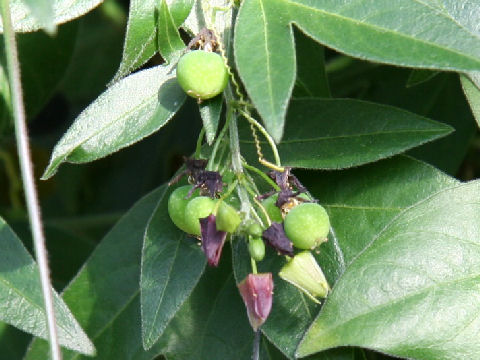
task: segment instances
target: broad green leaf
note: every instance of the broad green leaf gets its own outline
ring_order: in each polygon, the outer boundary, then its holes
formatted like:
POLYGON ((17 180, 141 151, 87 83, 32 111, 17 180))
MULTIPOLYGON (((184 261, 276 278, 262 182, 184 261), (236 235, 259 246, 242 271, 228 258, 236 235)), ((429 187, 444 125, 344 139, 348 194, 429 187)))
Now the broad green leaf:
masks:
POLYGON ((23 0, 24 4, 28 7, 34 20, 38 23, 39 27, 44 29, 50 34, 54 35, 56 31, 55 16, 53 5, 52 1, 48 0, 23 0))
POLYGON ((470 73, 470 77, 463 75, 460 76, 462 87, 464 91, 466 97, 468 101, 472 112, 480 128, 480 72, 471 74, 470 73))
POLYGON ((235 59, 239 74, 252 101, 262 118, 268 130, 277 142, 281 140, 287 107, 295 77, 295 56, 291 23, 322 44, 349 55, 373 61, 404 66, 443 70, 471 71, 480 69, 480 38, 465 27, 458 24, 457 18, 468 18, 476 5, 466 6, 456 6, 456 0, 444 0, 442 6, 433 1, 401 0, 396 1, 382 0, 366 3, 361 0, 349 0, 341 2, 330 0, 244 0, 238 15, 235 33, 235 59), (456 11, 455 18, 448 11, 456 11))
POLYGON ((65 162, 80 163, 89 162, 108 155, 136 142, 158 130, 168 122, 184 102, 186 95, 177 83, 173 74, 168 73, 168 67, 158 66, 131 75, 111 87, 101 95, 88 107, 82 112, 55 147, 49 164, 43 176, 44 180, 54 175, 61 163, 65 162))
POLYGON ((406 84, 406 87, 412 87, 427 81, 439 74, 439 72, 437 71, 428 70, 420 69, 415 69, 413 70, 412 70, 406 84))
MULTIPOLYGON (((157 27, 160 16, 158 6, 160 4, 159 0, 131 0, 130 5, 129 16, 122 60, 119 68, 113 80, 116 81, 138 68, 148 61, 157 51, 157 39, 163 38, 166 34, 157 27)), ((190 12, 195 0, 166 0, 175 26, 178 27, 182 24, 190 12)))
POLYGON ((224 249, 218 268, 208 268, 190 297, 185 303, 167 328, 164 334, 160 339, 159 346, 163 344, 165 357, 169 360, 196 360, 200 359, 217 360, 233 359, 238 360, 250 360, 252 352, 253 331, 250 326, 247 319, 246 310, 236 287, 231 267, 230 249, 224 249))
POLYGON ((478 281, 480 270, 479 258, 480 220, 480 182, 476 181, 444 190, 404 211, 390 223, 350 265, 337 283, 321 312, 307 333, 297 351, 300 357, 332 347, 347 345, 354 345, 375 349, 401 357, 442 360, 446 359, 477 358, 480 353, 480 347, 475 340, 479 325, 477 301, 465 301, 465 299, 474 299, 478 290, 478 281))
POLYGON ((142 335, 144 348, 148 350, 154 345, 178 310, 183 303, 188 297, 197 283, 204 270, 206 262, 205 255, 194 239, 190 238, 173 224, 167 211, 167 205, 170 192, 168 191, 154 212, 145 232, 142 259, 142 267, 140 283, 142 318, 142 335))
MULTIPOLYGON (((355 100, 339 99, 318 99, 310 98, 292 100, 287 119, 285 137, 278 147, 283 165, 301 168, 324 169, 335 169, 351 167, 374 161, 400 153, 411 148, 446 135, 451 132, 451 128, 447 125, 433 121, 398 108, 355 100)), ((254 154, 255 150, 252 138, 244 134, 242 138, 242 145, 246 145, 246 151, 250 154, 254 154)), ((267 158, 271 158, 271 153, 266 142, 262 142, 262 149, 267 158)))
POLYGON ((212 146, 219 124, 222 110, 223 102, 223 96, 217 96, 213 98, 202 102, 199 106, 201 118, 202 118, 203 126, 205 128, 206 134, 207 143, 212 146))
MULTIPOLYGON (((24 93, 24 100, 28 118, 30 119, 34 117, 50 98, 66 71, 71 59, 75 43, 77 32, 77 22, 72 22, 59 27, 55 37, 51 37, 42 32, 22 34, 17 34, 17 43, 21 68, 22 80, 22 85, 24 93)), ((6 68, 5 51, 2 37, 0 41, 0 61, 1 73, 6 73, 6 68)), ((9 99, 8 81, 7 84, 1 86, 1 91, 3 99, 9 99)), ((8 112, 5 113, 4 105, 0 104, 2 108, 2 113, 7 115, 5 119, 0 119, 0 123, 4 121, 8 121, 9 116, 8 112)), ((7 79, 2 79, 1 82, 7 81, 7 79)))
MULTIPOLYGON (((145 353, 142 346, 141 333, 139 284, 141 255, 144 233, 149 220, 157 205, 165 195, 166 187, 162 186, 139 201, 111 230, 97 247, 83 268, 65 290, 62 297, 76 315, 78 320, 95 343, 97 351, 97 357, 102 360, 145 359, 154 359, 154 349, 149 353, 145 353)), ((25 360, 46 359, 48 352, 48 344, 42 341, 35 340, 31 346, 25 360)), ((80 359, 79 355, 69 351, 63 351, 64 360, 80 359)))
MULTIPOLYGON (((319 247, 319 254, 314 254, 332 287, 352 259, 366 247, 369 241, 377 234, 397 215, 404 209, 436 192, 447 187, 454 186, 457 182, 434 168, 411 158, 402 156, 384 160, 362 167, 341 171, 325 172, 321 175, 304 179, 300 173, 300 179, 327 210, 329 214, 332 227, 328 242, 319 247)), ((320 308, 303 295, 293 286, 278 278, 276 274, 285 261, 268 249, 266 259, 258 264, 260 271, 272 271, 275 277, 274 302, 271 315, 262 328, 267 338, 287 356, 293 360, 295 350, 301 338, 320 308)), ((242 280, 250 270, 247 250, 240 241, 234 248, 234 268, 237 282, 242 280)))
MULTIPOLYGON (((47 325, 38 267, 20 240, 7 224, 0 217, 0 243, 1 247, 0 258, 0 320, 38 337, 48 338, 47 325)), ((85 354, 92 355, 96 352, 94 347, 63 301, 54 292, 54 304, 56 316, 59 342, 63 346, 85 354)))
POLYGON ((165 60, 169 62, 179 57, 185 48, 185 44, 181 38, 168 7, 166 0, 160 0, 160 4, 158 12, 158 19, 157 23, 158 33, 158 48, 160 53, 165 60))
POLYGON ((295 36, 296 59, 297 67, 297 73, 294 91, 292 97, 331 97, 327 76, 325 70, 324 47, 319 44, 298 30, 294 32, 295 36))
MULTIPOLYGON (((54 29, 54 25, 59 25, 65 23, 83 15, 91 10, 103 2, 103 0, 51 0, 53 1, 43 0, 12 0, 10 5, 13 25, 16 32, 32 32, 44 27, 48 29, 54 29), (50 6, 53 6, 54 19, 52 23, 50 6), (50 2, 52 5, 46 4, 50 2)), ((0 20, 0 31, 4 30, 0 20)))

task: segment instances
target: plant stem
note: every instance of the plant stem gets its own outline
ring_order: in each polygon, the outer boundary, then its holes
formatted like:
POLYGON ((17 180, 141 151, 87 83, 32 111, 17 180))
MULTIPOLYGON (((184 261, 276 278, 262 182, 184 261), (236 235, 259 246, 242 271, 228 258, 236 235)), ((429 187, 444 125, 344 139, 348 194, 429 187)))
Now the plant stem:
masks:
POLYGON ((46 313, 52 360, 61 360, 62 358, 58 340, 53 302, 52 290, 48 265, 45 241, 36 190, 34 182, 34 178, 28 141, 28 137, 23 100, 20 71, 15 35, 11 21, 11 17, 9 0, 1 0, 1 10, 3 23, 8 73, 11 90, 12 107, 15 127, 16 140, 22 178, 30 224, 39 271, 42 290, 46 313))
POLYGON ((202 127, 197 140, 195 154, 195 158, 199 160, 202 146, 202 144, 205 133, 206 132, 204 127, 202 127))
POLYGON ((279 191, 281 190, 279 186, 272 180, 263 172, 255 167, 248 164, 244 161, 243 160, 243 165, 246 169, 254 172, 261 177, 271 186, 277 191, 279 191))
POLYGON ((255 333, 253 343, 253 345, 252 360, 259 360, 260 358, 260 349, 261 331, 259 330, 258 329, 255 333))

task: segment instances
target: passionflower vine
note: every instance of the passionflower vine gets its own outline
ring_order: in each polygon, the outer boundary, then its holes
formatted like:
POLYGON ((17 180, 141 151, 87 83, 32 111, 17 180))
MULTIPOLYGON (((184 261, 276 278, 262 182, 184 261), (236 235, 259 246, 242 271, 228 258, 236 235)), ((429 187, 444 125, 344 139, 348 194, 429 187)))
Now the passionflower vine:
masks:
POLYGON ((326 297, 330 289, 326 279, 320 267, 311 252, 307 251, 303 251, 295 256, 284 265, 279 273, 280 277, 300 289, 316 302, 318 302, 317 297, 324 298, 326 297))
POLYGON ((246 307, 250 324, 255 331, 265 322, 268 317, 272 307, 273 289, 272 273, 262 273, 260 274, 250 274, 241 282, 238 285, 239 290, 246 307))
POLYGON ((211 266, 218 266, 219 261, 227 233, 223 231, 218 231, 216 225, 216 220, 215 215, 211 214, 207 217, 199 219, 201 231, 202 248, 207 258, 208 264, 211 266))
POLYGON ((269 227, 263 232, 262 236, 268 244, 277 250, 280 254, 286 255, 293 256, 293 248, 292 243, 287 237, 285 233, 283 225, 279 223, 273 222, 270 227, 269 227))

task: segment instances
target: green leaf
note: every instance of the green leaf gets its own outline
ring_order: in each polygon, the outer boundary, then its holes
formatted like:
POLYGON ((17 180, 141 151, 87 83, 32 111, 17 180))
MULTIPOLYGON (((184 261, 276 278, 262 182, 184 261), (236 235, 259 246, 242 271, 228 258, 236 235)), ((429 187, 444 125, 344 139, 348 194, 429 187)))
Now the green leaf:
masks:
POLYGON ((201 118, 202 118, 203 126, 205 128, 206 134, 207 144, 212 145, 219 126, 220 118, 222 110, 223 102, 223 96, 217 96, 213 98, 202 102, 199 106, 201 118))
POLYGON ((163 58, 168 62, 170 62, 180 57, 181 53, 185 48, 185 44, 181 38, 167 5, 166 0, 160 0, 160 5, 158 19, 158 49, 163 58))
POLYGON ((477 358, 480 354, 480 347, 475 340, 478 333, 478 323, 479 303, 474 300, 478 290, 478 280, 480 276, 480 216, 480 182, 476 181, 444 190, 404 211, 390 223, 350 265, 337 283, 321 312, 302 341, 297 352, 300 357, 332 347, 347 345, 355 345, 374 349, 401 357, 431 360, 477 358))
POLYGON ((471 73, 469 77, 465 75, 461 75, 460 77, 463 90, 468 101, 472 112, 476 120, 479 127, 480 127, 480 72, 476 73, 471 73))
POLYGON ((309 37, 297 30, 294 32, 295 36, 296 59, 297 65, 297 75, 295 85, 293 92, 293 97, 331 97, 328 81, 325 69, 324 47, 319 44, 309 37))
MULTIPOLYGON (((432 194, 447 187, 454 186, 457 182, 434 168, 419 161, 403 156, 384 160, 365 166, 342 171, 325 172, 320 176, 313 176, 306 178, 300 175, 300 179, 327 210, 329 214, 332 228, 328 242, 319 247, 319 253, 315 255, 327 278, 332 287, 349 262, 367 246, 368 242, 404 209, 432 194)), ((269 318, 262 328, 263 332, 272 343, 291 359, 300 340, 320 308, 294 287, 276 276, 284 261, 268 248, 266 259, 258 264, 259 271, 271 271, 274 275, 274 305, 269 318)), ((242 280, 250 270, 248 252, 243 242, 237 241, 234 250, 234 268, 237 282, 242 280)))
POLYGON ((24 354, 28 345, 31 340, 31 336, 11 326, 4 323, 0 323, 0 347, 2 351, 0 354, 0 360, 22 360, 24 354))
POLYGON ((142 324, 143 347, 148 350, 154 345, 163 332, 170 321, 183 303, 188 297, 197 283, 204 270, 206 262, 205 255, 194 239, 190 238, 173 224, 167 211, 167 205, 170 192, 168 192, 159 204, 148 225, 145 233, 142 260, 142 267, 140 284, 141 294, 142 324))
POLYGON ((416 69, 412 70, 406 84, 406 87, 412 87, 418 85, 431 79, 440 73, 439 72, 439 71, 426 70, 422 69, 416 69))
MULTIPOLYGON (((157 51, 157 39, 159 41, 169 34, 163 32, 161 28, 156 26, 162 16, 157 7, 159 0, 132 0, 130 3, 130 8, 126 35, 122 60, 119 68, 113 80, 114 82, 127 75, 147 62, 157 51)), ((190 12, 195 0, 167 0, 168 7, 172 18, 176 28, 182 24, 190 12)))
MULTIPOLYGON (((0 246, 2 250, 0 254, 0 320, 38 337, 48 338, 46 319, 44 304, 39 278, 39 272, 38 267, 20 240, 7 224, 0 217, 0 246)), ((54 304, 56 316, 59 342, 63 346, 85 354, 91 355, 95 354, 95 348, 81 328, 63 301, 54 292, 54 304)))
POLYGON ((82 163, 92 161, 106 156, 136 142, 158 130, 168 122, 184 102, 186 95, 177 83, 174 74, 169 74, 166 67, 158 66, 131 75, 111 87, 101 95, 88 107, 82 112, 55 147, 49 164, 42 178, 47 179, 54 175, 61 163, 66 161, 74 163, 82 163))
POLYGON ((53 4, 50 0, 23 0, 24 4, 28 7, 33 17, 38 24, 40 28, 45 29, 49 34, 54 35, 56 31, 55 16, 53 4))
MULTIPOLYGON (((12 0, 10 6, 13 25, 16 32, 32 32, 42 28, 49 30, 54 30, 56 25, 65 23, 83 15, 101 4, 104 0, 77 0, 73 1, 67 0, 12 0), (51 18, 52 5, 53 6, 54 19, 51 18)), ((4 30, 0 20, 0 31, 4 30)))
MULTIPOLYGON (((283 165, 300 168, 325 169, 335 169, 351 167, 371 162, 400 153, 411 148, 446 135, 451 132, 451 127, 394 107, 355 100, 339 99, 310 99, 293 99, 288 114, 285 137, 278 147, 283 165)), ((249 144, 246 150, 252 159, 255 149, 251 135, 246 142, 247 135, 242 134, 242 144, 249 144)), ((266 157, 271 159, 271 152, 268 147, 268 143, 263 142, 262 148, 266 157)))
POLYGON ((230 249, 224 249, 220 263, 218 268, 208 268, 190 297, 185 303, 170 324, 159 342, 159 346, 163 344, 165 357, 169 360, 196 360, 200 359, 217 360, 233 359, 238 360, 250 360, 252 352, 253 331, 250 326, 247 319, 246 310, 236 287, 231 267, 230 249))
POLYGON ((479 5, 457 6, 457 0, 445 0, 441 6, 431 1, 403 0, 396 1, 382 0, 366 3, 361 0, 350 0, 342 2, 325 0, 244 0, 238 15, 235 32, 235 59, 239 73, 247 92, 269 131, 277 142, 281 140, 286 111, 296 73, 292 30, 290 24, 294 23, 304 32, 322 44, 349 55, 377 62, 421 68, 467 71, 480 70, 480 37, 467 27, 459 25, 458 19, 467 19, 472 15, 471 9, 479 5))
MULTIPOLYGON (((78 320, 90 335, 96 346, 98 359, 106 360, 141 359, 153 359, 158 350, 153 349, 148 353, 143 351, 141 333, 139 288, 141 253, 144 234, 147 224, 159 201, 163 199, 167 187, 162 186, 143 198, 128 212, 121 219, 111 230, 97 247, 80 272, 64 291, 63 298, 77 316, 78 320)), ((41 341, 35 340, 30 348, 25 360, 47 359, 48 354, 48 343, 41 341)), ((79 355, 69 351, 63 351, 63 358, 67 360, 78 359, 79 355)))

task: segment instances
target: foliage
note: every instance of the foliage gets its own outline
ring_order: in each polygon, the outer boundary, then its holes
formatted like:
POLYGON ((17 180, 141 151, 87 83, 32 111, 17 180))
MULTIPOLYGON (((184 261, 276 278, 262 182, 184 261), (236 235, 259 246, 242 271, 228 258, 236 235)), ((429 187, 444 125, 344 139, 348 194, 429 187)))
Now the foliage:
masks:
MULTIPOLYGON (((424 360, 480 358, 478 340, 479 241, 480 240, 480 3, 466 0, 11 0, 36 173, 54 285, 56 314, 64 359, 389 359, 395 357, 424 360), (296 202, 318 201, 329 215, 329 239, 311 252, 319 266, 309 280, 323 278, 332 291, 312 294, 278 275, 288 260, 277 251, 289 256, 300 251, 292 247, 282 225, 273 225, 275 239, 262 235, 270 228, 270 209, 263 211, 259 201, 276 192, 269 206, 286 198, 279 206, 286 213, 296 202), (180 57, 191 49, 206 51, 213 47, 228 67, 230 81, 219 96, 200 102, 188 97, 176 81, 176 67, 180 57), (171 191, 188 182, 214 198, 212 214, 200 221, 201 237, 187 234, 174 225, 167 212, 171 191), (255 286, 244 281, 250 273, 273 273, 273 304, 270 311, 271 290, 256 299, 255 286), (253 241, 260 241, 261 257, 250 253, 253 241), (215 228, 218 216, 226 216, 222 229, 215 228), (262 326, 256 334, 248 323, 262 326)), ((49 346, 37 265, 30 254, 32 247, 15 151, 10 85, 3 37, 0 53, 0 359, 48 359, 49 346)), ((208 73, 202 73, 199 82, 208 81, 208 73)))

